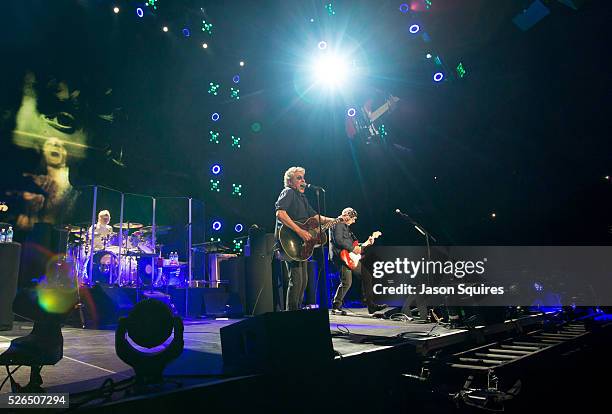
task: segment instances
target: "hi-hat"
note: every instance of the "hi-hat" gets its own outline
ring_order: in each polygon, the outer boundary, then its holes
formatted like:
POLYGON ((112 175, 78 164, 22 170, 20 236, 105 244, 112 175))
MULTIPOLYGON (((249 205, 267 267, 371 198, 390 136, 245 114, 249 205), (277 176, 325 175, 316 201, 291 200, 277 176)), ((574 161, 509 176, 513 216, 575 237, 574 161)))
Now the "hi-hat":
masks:
POLYGON ((117 223, 112 226, 115 228, 121 228, 121 227, 125 229, 138 229, 143 227, 143 224, 139 223, 134 223, 131 222, 127 223, 117 223))

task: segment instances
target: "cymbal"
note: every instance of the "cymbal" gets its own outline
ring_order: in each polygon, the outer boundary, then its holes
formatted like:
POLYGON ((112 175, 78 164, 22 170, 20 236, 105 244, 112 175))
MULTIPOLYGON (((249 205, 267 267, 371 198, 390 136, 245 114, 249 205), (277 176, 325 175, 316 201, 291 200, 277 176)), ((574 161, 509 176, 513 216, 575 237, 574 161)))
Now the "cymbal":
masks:
POLYGON ((81 232, 86 228, 81 226, 68 224, 67 225, 61 226, 56 226, 55 229, 57 231, 64 232, 77 233, 81 232))
POLYGON ((131 223, 117 223, 113 225, 114 228, 118 228, 122 227, 126 229, 138 229, 143 227, 143 224, 139 223, 135 223, 129 222, 131 223))
MULTIPOLYGON (((155 232, 158 233, 165 233, 169 232, 172 228, 171 226, 165 225, 156 225, 155 228, 155 232)), ((152 233, 153 229, 153 226, 145 226, 147 227, 143 227, 140 231, 144 233, 152 233)))

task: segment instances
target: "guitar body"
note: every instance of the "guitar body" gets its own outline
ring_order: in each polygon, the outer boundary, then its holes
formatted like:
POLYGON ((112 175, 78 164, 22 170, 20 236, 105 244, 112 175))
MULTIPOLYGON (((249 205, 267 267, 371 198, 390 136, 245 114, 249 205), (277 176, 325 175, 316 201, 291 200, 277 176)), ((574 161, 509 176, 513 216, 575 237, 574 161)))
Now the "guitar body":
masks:
MULTIPOLYGON (((344 249, 342 249, 340 253, 340 257, 342 261, 349 269, 354 270, 357 266, 362 255, 347 251, 349 250, 344 249)), ((353 245, 355 248, 358 244, 358 242, 357 241, 353 241, 353 245)))
POLYGON ((304 241, 298 234, 288 227, 284 225, 282 225, 279 231, 279 238, 281 246, 286 256, 295 261, 307 261, 312 255, 315 247, 327 243, 327 236, 325 232, 319 235, 319 224, 317 219, 312 217, 303 222, 295 221, 295 222, 300 228, 309 232, 313 238, 309 241, 304 241))
MULTIPOLYGON (((358 265, 362 257, 362 254, 358 254, 344 249, 340 253, 340 258, 342 261, 349 269, 354 270, 358 265)), ((380 237, 383 234, 379 231, 375 231, 368 239, 366 242, 361 245, 362 249, 372 244, 376 238, 380 237)), ((353 243, 353 247, 359 246, 359 242, 355 240, 353 243)))

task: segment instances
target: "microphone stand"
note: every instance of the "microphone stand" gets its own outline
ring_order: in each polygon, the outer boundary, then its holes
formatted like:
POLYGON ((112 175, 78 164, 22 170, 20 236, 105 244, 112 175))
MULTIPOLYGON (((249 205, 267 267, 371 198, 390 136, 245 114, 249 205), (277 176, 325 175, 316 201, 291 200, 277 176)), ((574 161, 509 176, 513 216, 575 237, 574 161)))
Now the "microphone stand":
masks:
MULTIPOLYGON (((397 213, 403 218, 412 224, 412 225, 419 233, 425 237, 428 261, 432 260, 431 259, 430 240, 437 243, 437 239, 427 231, 424 227, 414 220, 407 214, 397 210, 397 213)), ((428 311, 427 304, 421 299, 423 299, 421 295, 417 294, 416 297, 416 304, 419 311, 419 317, 422 321, 427 322, 428 320, 428 311)))
MULTIPOLYGON (((317 286, 319 305, 319 309, 328 309, 327 296, 327 282, 325 272, 325 262, 324 243, 320 243, 319 249, 321 258, 320 266, 318 266, 317 271, 317 278, 318 276, 317 286)), ((319 225, 319 232, 318 236, 321 237, 323 233, 322 232, 321 214, 320 193, 321 189, 315 187, 315 192, 317 200, 317 212, 319 216, 318 227, 319 225)), ((325 193, 324 195, 324 201, 325 199, 325 193)))

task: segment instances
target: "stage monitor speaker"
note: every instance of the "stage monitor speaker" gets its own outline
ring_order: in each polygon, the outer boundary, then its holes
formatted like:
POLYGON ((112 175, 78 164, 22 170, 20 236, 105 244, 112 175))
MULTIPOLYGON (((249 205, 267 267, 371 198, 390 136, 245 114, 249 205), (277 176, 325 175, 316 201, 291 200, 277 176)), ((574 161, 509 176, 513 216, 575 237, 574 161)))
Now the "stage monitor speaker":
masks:
POLYGON ((225 372, 230 373, 268 373, 315 369, 333 361, 334 353, 331 338, 328 312, 322 308, 315 310, 307 310, 267 313, 226 326, 220 329, 222 350, 225 372))

